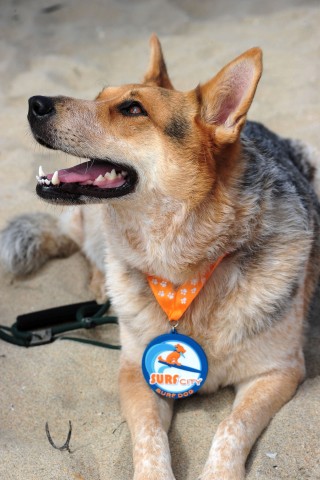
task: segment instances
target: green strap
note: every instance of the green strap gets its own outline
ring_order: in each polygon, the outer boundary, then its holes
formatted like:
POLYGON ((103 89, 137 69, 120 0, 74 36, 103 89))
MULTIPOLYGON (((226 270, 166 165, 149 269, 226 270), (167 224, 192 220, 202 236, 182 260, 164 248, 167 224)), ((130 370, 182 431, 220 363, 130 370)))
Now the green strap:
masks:
POLYGON ((65 336, 59 337, 60 339, 61 340, 69 340, 81 343, 88 344, 104 348, 117 350, 121 349, 121 346, 117 345, 107 344, 109 343, 100 342, 95 340, 91 340, 82 338, 65 336))
POLYGON ((26 340, 15 337, 14 335, 5 333, 6 331, 11 333, 11 328, 9 327, 4 326, 0 325, 0 338, 5 341, 12 344, 20 346, 27 346, 26 342, 30 339, 31 339, 31 335, 27 336, 29 337, 25 339, 26 340))
POLYGON ((110 309, 110 301, 105 302, 96 312, 92 314, 92 307, 90 308, 85 304, 77 309, 75 316, 76 320, 50 327, 52 328, 30 331, 24 331, 19 329, 16 322, 10 327, 0 325, 0 339, 12 344, 26 347, 46 344, 52 342, 57 339, 70 340, 78 342, 111 349, 120 349, 120 346, 92 340, 74 337, 65 336, 61 336, 61 334, 74 330, 94 328, 101 325, 110 324, 118 324, 118 318, 115 316, 103 316, 110 309))

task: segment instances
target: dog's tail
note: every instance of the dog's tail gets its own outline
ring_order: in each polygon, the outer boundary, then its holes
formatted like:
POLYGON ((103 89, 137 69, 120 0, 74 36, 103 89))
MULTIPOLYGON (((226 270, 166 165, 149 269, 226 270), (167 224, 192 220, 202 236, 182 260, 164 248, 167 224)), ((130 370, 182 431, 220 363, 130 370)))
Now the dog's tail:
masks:
POLYGON ((34 272, 38 269, 51 258, 60 257, 67 257, 79 249, 79 245, 70 236, 64 232, 63 223, 57 218, 51 215, 40 213, 35 213, 31 214, 23 214, 12 219, 0 234, 0 261, 6 270, 16 276, 23 276, 34 272))

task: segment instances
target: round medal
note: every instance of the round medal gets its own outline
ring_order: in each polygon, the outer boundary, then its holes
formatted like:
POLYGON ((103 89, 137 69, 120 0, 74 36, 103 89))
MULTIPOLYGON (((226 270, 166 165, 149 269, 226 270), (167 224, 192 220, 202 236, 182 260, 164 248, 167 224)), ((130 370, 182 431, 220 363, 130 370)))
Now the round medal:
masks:
POLYGON ((208 364, 206 356, 200 345, 191 338, 176 332, 162 335, 155 338, 147 347, 144 353, 142 361, 142 368, 145 379, 149 386, 157 393, 162 396, 175 399, 179 399, 187 397, 197 392, 205 382, 208 371, 208 364))

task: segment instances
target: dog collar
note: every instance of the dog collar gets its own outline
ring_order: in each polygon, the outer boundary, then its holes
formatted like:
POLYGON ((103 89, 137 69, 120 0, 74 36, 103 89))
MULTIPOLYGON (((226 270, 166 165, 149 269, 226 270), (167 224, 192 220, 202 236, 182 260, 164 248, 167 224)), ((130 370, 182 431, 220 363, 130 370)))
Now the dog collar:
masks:
POLYGON ((217 261, 210 266, 204 275, 199 275, 186 282, 176 289, 171 282, 160 277, 149 275, 147 277, 150 287, 157 301, 168 317, 169 321, 174 321, 178 322, 182 316, 200 292, 214 271, 218 266, 226 255, 219 257, 217 261))
POLYGON ((208 371, 208 364, 206 356, 201 346, 193 339, 176 331, 179 321, 192 302, 200 292, 214 271, 226 255, 224 255, 208 268, 205 274, 195 277, 176 288, 169 281, 156 276, 147 276, 150 287, 158 303, 167 315, 172 328, 171 333, 156 337, 145 349, 142 360, 142 370, 145 379, 150 388, 160 395, 168 398, 177 399, 185 398, 197 392, 205 382, 208 371))

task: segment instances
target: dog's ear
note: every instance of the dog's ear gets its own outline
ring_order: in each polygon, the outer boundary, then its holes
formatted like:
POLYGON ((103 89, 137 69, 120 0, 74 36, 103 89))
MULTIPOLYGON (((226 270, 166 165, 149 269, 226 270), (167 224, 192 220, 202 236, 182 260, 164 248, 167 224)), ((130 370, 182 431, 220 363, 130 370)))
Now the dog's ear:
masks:
POLYGON ((246 115, 252 102, 262 71, 262 53, 260 48, 252 48, 228 64, 212 79, 205 84, 198 87, 197 93, 201 103, 201 117, 204 122, 210 125, 214 126, 214 135, 218 144, 232 143, 236 141, 239 136, 246 119, 246 115))
POLYGON ((143 82, 148 85, 154 85, 165 88, 170 89, 174 89, 168 75, 166 65, 164 59, 160 42, 157 36, 153 34, 150 39, 150 43, 151 51, 149 65, 148 69, 144 77, 143 82))

